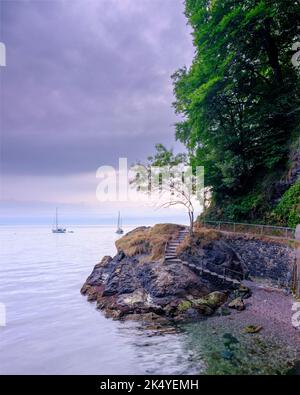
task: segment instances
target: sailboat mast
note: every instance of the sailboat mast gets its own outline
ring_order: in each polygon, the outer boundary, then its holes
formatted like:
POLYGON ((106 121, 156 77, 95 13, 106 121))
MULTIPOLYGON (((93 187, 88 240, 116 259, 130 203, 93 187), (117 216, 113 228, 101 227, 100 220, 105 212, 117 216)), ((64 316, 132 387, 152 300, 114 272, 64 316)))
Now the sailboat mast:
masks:
POLYGON ((120 210, 118 213, 118 230, 120 227, 120 210))
POLYGON ((58 227, 58 210, 56 206, 56 230, 58 227))

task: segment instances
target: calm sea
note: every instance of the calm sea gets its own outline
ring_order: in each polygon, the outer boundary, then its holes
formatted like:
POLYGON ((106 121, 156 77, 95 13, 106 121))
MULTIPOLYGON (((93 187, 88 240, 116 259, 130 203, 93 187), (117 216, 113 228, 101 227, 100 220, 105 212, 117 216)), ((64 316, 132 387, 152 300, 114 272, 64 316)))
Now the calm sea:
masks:
POLYGON ((175 334, 150 337, 134 323, 120 323, 106 318, 80 294, 80 288, 94 266, 104 255, 115 255, 115 227, 104 226, 96 227, 72 227, 75 233, 53 234, 48 227, 20 227, 0 227, 1 252, 0 261, 0 302, 6 306, 6 327, 0 327, 0 374, 7 374, 165 374, 198 373, 201 368, 201 361, 192 360, 190 354, 185 348, 185 334, 175 334))

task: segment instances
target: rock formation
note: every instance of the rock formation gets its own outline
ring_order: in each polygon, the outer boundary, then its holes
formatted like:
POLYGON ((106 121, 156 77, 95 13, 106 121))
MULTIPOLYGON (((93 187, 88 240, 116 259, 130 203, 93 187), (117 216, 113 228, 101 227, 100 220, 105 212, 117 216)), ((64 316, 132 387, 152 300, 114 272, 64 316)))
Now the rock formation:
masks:
MULTIPOLYGON (((138 228, 119 239, 116 244, 118 251, 115 257, 106 256, 95 267, 81 289, 82 294, 87 295, 88 301, 96 301, 97 307, 105 312, 106 316, 118 319, 134 318, 158 320, 172 319, 177 320, 189 318, 198 318, 204 315, 210 315, 226 301, 231 290, 228 284, 215 282, 196 273, 186 266, 179 262, 168 262, 164 260, 164 245, 182 228, 176 225, 157 225, 152 228, 146 227, 138 228)), ((241 267, 238 256, 222 242, 214 241, 212 247, 207 250, 207 254, 210 264, 218 266, 225 264, 236 269, 241 267)))

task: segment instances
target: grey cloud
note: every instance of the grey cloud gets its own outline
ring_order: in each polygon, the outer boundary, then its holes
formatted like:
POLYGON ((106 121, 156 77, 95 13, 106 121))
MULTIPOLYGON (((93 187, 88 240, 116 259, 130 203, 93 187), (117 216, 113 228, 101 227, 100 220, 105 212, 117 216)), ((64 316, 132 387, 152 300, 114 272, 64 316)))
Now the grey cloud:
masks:
POLYGON ((156 142, 171 143, 174 137, 173 125, 175 118, 171 105, 173 99, 170 75, 179 67, 190 62, 193 51, 181 0, 145 0, 37 1, 4 1, 2 7, 0 41, 6 42, 8 67, 0 69, 1 89, 1 103, 2 170, 8 174, 68 174, 84 171, 93 171, 102 164, 115 164, 119 156, 127 156, 131 161, 147 156, 156 142))

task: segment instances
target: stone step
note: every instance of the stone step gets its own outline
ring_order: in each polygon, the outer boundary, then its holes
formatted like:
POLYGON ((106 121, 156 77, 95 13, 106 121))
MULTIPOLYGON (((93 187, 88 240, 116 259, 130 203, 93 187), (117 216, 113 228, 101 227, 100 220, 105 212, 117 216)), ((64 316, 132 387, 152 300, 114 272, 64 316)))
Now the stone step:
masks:
POLYGON ((180 259, 176 258, 170 258, 172 259, 167 259, 168 264, 169 262, 174 263, 181 263, 182 261, 180 259))

